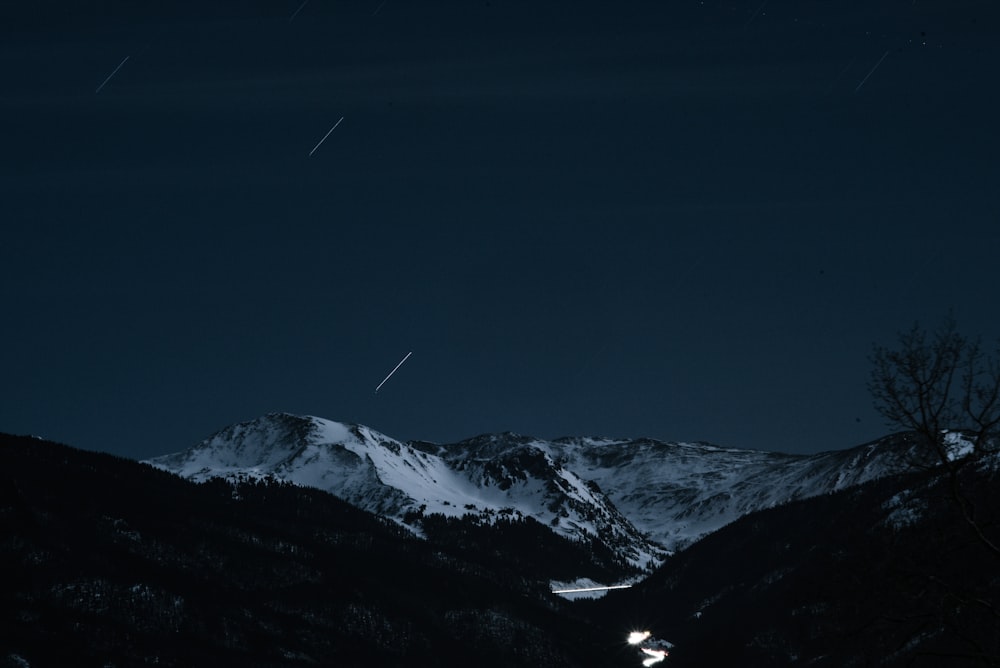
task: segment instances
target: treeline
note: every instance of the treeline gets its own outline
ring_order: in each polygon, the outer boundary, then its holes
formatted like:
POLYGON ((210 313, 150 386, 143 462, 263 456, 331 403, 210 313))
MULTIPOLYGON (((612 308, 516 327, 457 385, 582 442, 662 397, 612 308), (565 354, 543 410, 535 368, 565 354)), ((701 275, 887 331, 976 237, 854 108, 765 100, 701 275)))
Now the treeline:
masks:
POLYGON ((498 514, 488 516, 468 514, 460 518, 432 514, 422 518, 419 523, 430 542, 442 549, 451 551, 458 555, 475 555, 476 562, 485 564, 492 570, 509 570, 520 574, 525 580, 544 583, 554 580, 571 580, 582 577, 588 577, 600 582, 616 582, 639 573, 634 567, 621 561, 603 542, 591 535, 580 541, 574 541, 556 534, 533 518, 498 514))

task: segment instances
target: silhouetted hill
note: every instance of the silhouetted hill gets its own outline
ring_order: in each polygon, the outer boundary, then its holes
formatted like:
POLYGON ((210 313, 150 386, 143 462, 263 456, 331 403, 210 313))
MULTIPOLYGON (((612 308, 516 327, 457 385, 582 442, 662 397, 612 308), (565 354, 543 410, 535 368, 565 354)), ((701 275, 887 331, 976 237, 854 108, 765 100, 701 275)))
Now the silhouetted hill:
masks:
MULTIPOLYGON (((138 462, 74 449, 35 438, 0 435, 0 563, 6 583, 0 596, 0 664, 41 666, 66 665, 414 666, 609 666, 593 630, 574 615, 570 604, 552 596, 542 582, 532 577, 530 557, 508 564, 491 550, 488 567, 477 561, 477 542, 444 541, 439 545, 412 537, 394 525, 315 489, 261 482, 232 485, 219 481, 197 485, 138 462)), ((532 540, 543 533, 524 526, 518 530, 532 540)), ((504 549, 530 553, 530 547, 510 544, 504 549)))
POLYGON ((651 577, 630 590, 610 593, 603 601, 588 604, 596 619, 608 624, 625 620, 677 645, 669 657, 670 666, 951 666, 1000 665, 1000 555, 987 547, 978 531, 995 544, 1000 543, 1000 504, 996 463, 985 460, 967 465, 954 480, 939 470, 881 479, 856 488, 793 503, 746 516, 678 553, 651 577), (960 502, 973 517, 975 526, 966 521, 960 502))

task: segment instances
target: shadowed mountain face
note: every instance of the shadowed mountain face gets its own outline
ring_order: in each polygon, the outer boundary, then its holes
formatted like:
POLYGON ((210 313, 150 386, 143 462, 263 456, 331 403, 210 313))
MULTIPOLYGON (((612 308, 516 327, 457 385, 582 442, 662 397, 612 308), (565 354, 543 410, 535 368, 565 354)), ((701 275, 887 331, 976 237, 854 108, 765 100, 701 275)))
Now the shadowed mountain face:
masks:
POLYGON ((594 629, 571 612, 571 604, 549 594, 543 560, 572 565, 588 559, 576 546, 534 523, 500 523, 490 538, 436 528, 441 540, 433 544, 325 493, 311 488, 253 482, 233 486, 220 480, 199 486, 146 465, 25 437, 0 436, 0 563, 6 583, 0 596, 0 665, 103 665, 380 666, 530 666, 610 666, 594 629))
POLYGON ((498 517, 533 518, 559 535, 576 540, 598 540, 621 564, 633 569, 651 569, 672 552, 752 511, 849 487, 906 469, 914 461, 914 444, 903 435, 843 451, 800 456, 718 447, 703 443, 669 443, 648 439, 629 440, 582 437, 545 440, 509 433, 483 435, 453 444, 404 443, 361 425, 347 425, 315 417, 273 414, 226 428, 189 450, 149 460, 153 465, 197 481, 217 476, 234 479, 268 477, 323 489, 363 509, 392 518, 420 533, 422 518, 435 513, 457 518, 471 515, 487 525, 498 517))

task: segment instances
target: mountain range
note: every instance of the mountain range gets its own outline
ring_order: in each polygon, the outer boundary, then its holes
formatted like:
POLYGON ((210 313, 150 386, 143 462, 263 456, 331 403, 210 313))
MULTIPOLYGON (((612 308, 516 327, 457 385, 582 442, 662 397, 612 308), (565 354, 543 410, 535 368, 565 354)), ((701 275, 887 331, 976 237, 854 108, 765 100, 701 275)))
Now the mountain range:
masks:
POLYGON ((959 434, 950 437, 954 458, 947 466, 921 459, 916 437, 902 433, 847 451, 800 457, 691 444, 592 438, 543 440, 509 434, 482 436, 456 444, 400 443, 367 428, 275 413, 225 430, 192 449, 150 465, 33 438, 0 434, 0 566, 7 578, 0 594, 0 667, 63 665, 425 666, 636 668, 640 665, 845 666, 975 666, 1000 664, 1000 461, 995 452, 971 452, 959 434), (633 585, 598 599, 569 601, 553 593, 551 583, 582 577, 601 582, 628 580, 633 585), (627 525, 664 555, 659 566, 628 561, 627 525), (305 484, 308 476, 351 492, 351 502, 305 484), (642 531, 661 509, 666 525, 642 531), (670 499, 666 484, 690 501, 670 499), (374 503, 381 516, 353 504, 374 503), (190 479, 161 470, 170 464, 190 479))
POLYGON ((676 443, 653 440, 574 437, 546 440, 510 433, 482 435, 451 444, 402 442, 362 425, 345 424, 316 417, 276 413, 225 428, 188 450, 148 460, 149 464, 197 482, 219 477, 234 480, 268 478, 323 489, 359 508, 394 520, 420 534, 423 518, 437 514, 455 518, 473 517, 487 524, 499 517, 531 518, 570 540, 597 539, 631 568, 647 572, 663 562, 665 557, 744 515, 792 501, 837 491, 908 469, 919 455, 912 439, 902 435, 844 450, 805 456, 726 448, 704 443, 676 443))

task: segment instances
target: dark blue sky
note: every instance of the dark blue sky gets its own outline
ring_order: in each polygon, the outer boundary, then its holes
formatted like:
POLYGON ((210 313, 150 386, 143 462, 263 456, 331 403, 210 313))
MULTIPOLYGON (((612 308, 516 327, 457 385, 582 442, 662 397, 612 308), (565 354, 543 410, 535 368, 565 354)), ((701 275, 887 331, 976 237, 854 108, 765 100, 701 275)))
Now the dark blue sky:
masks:
POLYGON ((0 431, 38 434, 78 446, 140 458, 180 450, 228 424, 279 410, 363 423, 398 438, 446 441, 503 429, 550 438, 570 434, 710 441, 731 446, 799 452, 849 447, 887 433, 865 388, 871 344, 889 342, 916 319, 933 326, 952 311, 963 331, 992 341, 1000 332, 995 298, 1000 241, 999 24, 996 3, 946 0, 579 2, 332 2, 294 0, 250 2, 42 2, 0 10, 0 115, 4 125, 0 183, 3 250, 0 266, 0 431), (376 396, 372 390, 409 350, 414 354, 376 396), (341 116, 345 119, 310 158, 309 152, 341 116))

